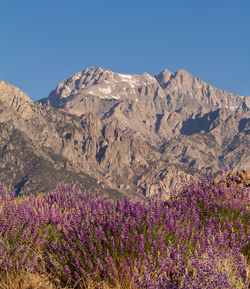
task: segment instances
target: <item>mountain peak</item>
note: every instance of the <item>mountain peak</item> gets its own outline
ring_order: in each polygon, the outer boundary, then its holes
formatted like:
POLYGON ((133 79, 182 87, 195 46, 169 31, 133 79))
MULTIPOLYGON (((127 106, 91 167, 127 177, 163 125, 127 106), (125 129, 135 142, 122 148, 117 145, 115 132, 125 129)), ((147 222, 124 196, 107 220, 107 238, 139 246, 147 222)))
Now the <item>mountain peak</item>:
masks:
POLYGON ((171 109, 179 109, 184 106, 190 111, 193 107, 192 102, 197 103, 197 108, 205 106, 222 107, 236 110, 242 106, 243 99, 238 96, 216 88, 195 76, 183 69, 178 70, 174 74, 167 69, 155 75, 154 77, 145 72, 140 74, 127 74, 119 73, 100 67, 87 67, 82 71, 78 72, 59 83, 57 87, 47 98, 39 101, 46 104, 49 101, 52 106, 63 108, 67 110, 81 115, 84 112, 91 106, 94 111, 98 111, 97 106, 106 99, 108 104, 111 100, 116 101, 129 100, 138 102, 142 100, 147 102, 159 97, 161 104, 157 104, 160 111, 165 104, 171 109), (164 96, 168 99, 164 105, 164 96))
POLYGON ((3 90, 3 88, 13 87, 14 89, 14 86, 9 83, 5 81, 0 81, 0 86, 3 90))
POLYGON ((32 103, 32 100, 23 92, 18 88, 5 81, 1 81, 0 84, 0 101, 1 101, 11 106, 15 103, 17 106, 17 104, 26 103, 32 103))
POLYGON ((46 103, 49 101, 52 106, 59 107, 65 107, 64 104, 73 98, 77 98, 77 101, 80 102, 89 97, 97 97, 100 99, 114 99, 133 98, 139 100, 136 98, 146 96, 148 93, 145 87, 155 89, 159 86, 155 78, 147 73, 145 72, 141 74, 125 74, 113 72, 110 70, 99 67, 89 67, 75 74, 59 83, 54 91, 52 91, 48 98, 42 100, 39 102, 46 103))
POLYGON ((179 69, 176 73, 187 74, 192 74, 187 71, 183 69, 179 69))
POLYGON ((102 67, 95 67, 91 66, 86 68, 82 71, 84 73, 92 71, 93 72, 100 73, 104 72, 108 72, 109 71, 110 73, 110 70, 106 69, 102 67))
POLYGON ((170 70, 164 69, 163 71, 159 73, 154 76, 156 80, 157 80, 160 85, 163 85, 167 83, 173 75, 172 72, 168 71, 170 70))
MULTIPOLYGON (((249 122, 248 111, 250 99, 246 98, 243 106, 243 99, 237 96, 215 88, 182 70, 174 74, 167 70, 163 71, 154 78, 147 73, 135 75, 118 73, 100 68, 90 67, 73 75, 61 82, 45 101, 51 100, 50 105, 59 109, 29 104, 31 100, 17 88, 5 82, 0 82, 0 97, 1 103, 0 128, 16 128, 14 133, 8 140, 6 136, 10 130, 0 134, 0 151, 3 156, 3 167, 11 167, 4 175, 0 173, 0 180, 14 180, 17 186, 26 179, 23 186, 29 187, 35 183, 40 185, 41 173, 44 185, 61 181, 66 175, 71 178, 65 179, 72 181, 71 177, 82 176, 86 173, 97 179, 103 189, 110 187, 125 193, 141 193, 147 196, 175 190, 175 186, 191 174, 195 176, 211 171, 215 172, 224 167, 249 169, 249 141, 248 136, 249 122), (160 81, 167 84, 165 87, 158 85, 160 81), (46 179, 48 174, 55 179, 46 179), (17 149, 14 156, 13 148, 17 149), (11 170, 14 174, 10 175, 11 170)), ((93 183, 88 179, 87 184, 93 183)))
POLYGON ((183 69, 181 69, 177 71, 174 75, 174 77, 188 78, 192 79, 191 78, 199 79, 193 75, 189 72, 183 69))

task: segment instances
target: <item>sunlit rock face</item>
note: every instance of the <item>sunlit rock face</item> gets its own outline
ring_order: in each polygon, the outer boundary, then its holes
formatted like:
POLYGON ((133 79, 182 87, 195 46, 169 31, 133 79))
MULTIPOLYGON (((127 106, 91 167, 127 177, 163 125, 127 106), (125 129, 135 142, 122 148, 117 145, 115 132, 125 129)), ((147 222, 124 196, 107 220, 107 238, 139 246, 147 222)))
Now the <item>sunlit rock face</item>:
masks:
POLYGON ((18 187, 20 191, 38 189, 43 192, 50 189, 59 182, 81 182, 91 189, 105 190, 135 197, 153 197, 159 193, 168 199, 169 192, 178 190, 183 182, 188 181, 191 176, 198 178, 207 173, 217 173, 227 167, 231 170, 249 170, 249 143, 249 98, 244 98, 216 88, 182 70, 175 73, 165 70, 153 77, 146 73, 135 75, 117 73, 100 68, 91 67, 77 73, 58 84, 48 97, 34 104, 28 97, 17 88, 4 82, 0 82, 0 122, 2 129, 0 144, 2 159, 1 181, 18 187))

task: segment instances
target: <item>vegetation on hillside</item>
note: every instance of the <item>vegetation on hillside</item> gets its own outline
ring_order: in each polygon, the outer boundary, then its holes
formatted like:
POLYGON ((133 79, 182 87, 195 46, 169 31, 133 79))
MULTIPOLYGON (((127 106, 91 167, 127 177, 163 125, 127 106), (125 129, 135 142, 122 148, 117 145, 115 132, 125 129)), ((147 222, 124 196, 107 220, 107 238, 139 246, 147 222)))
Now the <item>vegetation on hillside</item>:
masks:
POLYGON ((112 288, 182 289, 187 288, 213 289, 218 288, 247 288, 249 280, 249 271, 250 253, 248 229, 249 217, 249 190, 246 186, 237 184, 236 180, 231 180, 229 187, 227 181, 213 182, 213 178, 207 177, 201 182, 193 181, 184 187, 183 191, 168 201, 132 201, 128 199, 113 201, 98 194, 86 194, 82 188, 76 185, 59 187, 55 192, 49 194, 16 198, 13 192, 8 193, 2 189, 0 196, 0 288, 112 288))

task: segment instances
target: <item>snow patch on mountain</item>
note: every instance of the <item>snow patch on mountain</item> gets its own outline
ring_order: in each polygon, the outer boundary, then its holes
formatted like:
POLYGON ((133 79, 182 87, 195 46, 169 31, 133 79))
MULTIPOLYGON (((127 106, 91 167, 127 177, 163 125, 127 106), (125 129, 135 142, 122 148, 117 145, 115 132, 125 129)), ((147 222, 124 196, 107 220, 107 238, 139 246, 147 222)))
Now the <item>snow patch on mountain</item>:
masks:
POLYGON ((103 87, 99 87, 98 90, 102 93, 106 94, 110 94, 112 91, 111 87, 109 85, 108 87, 104 88, 106 87, 101 88, 103 87))

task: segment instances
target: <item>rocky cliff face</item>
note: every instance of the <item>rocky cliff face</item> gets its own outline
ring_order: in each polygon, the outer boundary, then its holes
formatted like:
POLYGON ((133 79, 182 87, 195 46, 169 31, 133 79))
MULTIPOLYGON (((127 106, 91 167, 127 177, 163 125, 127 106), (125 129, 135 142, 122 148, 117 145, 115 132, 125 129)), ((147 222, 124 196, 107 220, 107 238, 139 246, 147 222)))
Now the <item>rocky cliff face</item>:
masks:
MULTIPOLYGON (((29 173, 24 169, 17 178, 12 174, 8 175, 8 180, 14 180, 12 184, 20 186, 20 191, 31 188, 30 181, 38 184, 38 175, 44 175, 42 167, 51 168, 49 176, 56 174, 55 183, 62 179, 70 181, 78 180, 82 183, 91 180, 90 190, 94 187, 121 195, 128 194, 135 197, 142 196, 152 197, 160 192, 166 199, 171 191, 177 189, 183 181, 188 180, 190 176, 198 177, 209 172, 216 173, 227 166, 230 170, 249 169, 249 109, 248 100, 241 97, 215 88, 184 71, 179 71, 174 74, 166 70, 153 77, 146 73, 138 75, 126 75, 99 68, 87 68, 58 84, 57 88, 46 98, 35 104, 30 101, 28 97, 12 86, 6 83, 0 83, 0 124, 9 130, 2 134, 1 151, 4 157, 4 166, 8 165, 10 171, 18 171, 14 161, 20 153, 23 147, 28 147, 27 152, 41 159, 29 163, 28 155, 19 160, 19 165, 24 164, 32 168, 29 173), (15 137, 8 139, 14 129, 21 135, 23 145, 15 145, 15 137), (9 144, 16 148, 16 155, 9 149, 9 144), (59 178, 60 173, 63 177, 59 178)), ((46 178, 42 176, 41 187, 46 178)), ((43 191, 49 190, 44 184, 43 191)))
POLYGON ((79 169, 74 162, 73 154, 67 157, 67 145, 69 137, 69 132, 75 132, 82 135, 81 126, 81 119, 49 107, 42 107, 38 104, 34 104, 28 97, 18 89, 5 82, 0 82, 0 153, 1 157, 0 174, 0 184, 9 188, 15 189, 18 194, 27 193, 48 192, 55 189, 60 184, 69 184, 77 182, 82 185, 86 191, 93 191, 96 189, 101 192, 105 192, 114 198, 121 198, 121 192, 110 187, 105 183, 86 173, 86 170, 79 169))
POLYGON ((183 122, 199 113, 205 113, 220 108, 224 108, 234 112, 248 112, 248 102, 241 97, 216 88, 195 77, 184 70, 180 70, 174 74, 166 70, 153 77, 146 73, 138 75, 124 75, 100 68, 88 68, 83 71, 78 73, 58 84, 56 90, 52 91, 48 97, 40 101, 42 103, 49 103, 54 107, 60 108, 68 112, 78 115, 88 112, 92 112, 102 119, 106 123, 111 123, 125 131, 130 131, 140 135, 154 145, 160 145, 162 141, 171 139, 174 135, 179 135, 183 122))
POLYGON ((197 78, 184 70, 180 70, 173 74, 169 71, 165 70, 153 77, 146 73, 138 75, 130 75, 115 73, 111 71, 100 68, 95 68, 91 67, 77 73, 71 77, 58 84, 57 88, 48 95, 50 96, 40 101, 44 103, 49 101, 52 106, 63 108, 77 114, 82 114, 83 108, 81 103, 91 96, 95 96, 100 99, 111 100, 123 100, 128 99, 141 103, 141 102, 153 100, 155 102, 157 97, 163 98, 163 103, 171 110, 179 109, 193 100, 196 100, 197 107, 208 106, 221 107, 230 109, 236 111, 241 107, 244 101, 243 97, 218 89, 197 78), (76 104, 80 105, 80 108, 76 106, 76 104))
POLYGON ((236 95, 214 87, 199 79, 184 70, 180 70, 173 74, 165 70, 155 76, 167 96, 169 101, 169 105, 171 105, 171 110, 175 109, 182 109, 186 106, 190 109, 201 109, 204 107, 215 107, 226 108, 231 110, 236 111, 240 110, 243 102, 243 97, 236 95))

